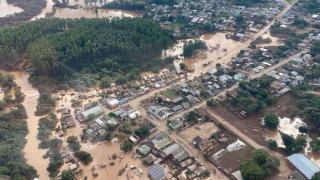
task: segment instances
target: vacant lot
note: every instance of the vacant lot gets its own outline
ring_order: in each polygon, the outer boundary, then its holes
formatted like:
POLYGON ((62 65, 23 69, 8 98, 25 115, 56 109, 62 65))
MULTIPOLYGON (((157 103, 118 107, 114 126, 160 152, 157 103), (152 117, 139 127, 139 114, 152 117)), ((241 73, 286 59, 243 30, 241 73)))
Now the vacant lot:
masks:
POLYGON ((240 130, 256 142, 261 145, 268 147, 267 143, 263 137, 265 133, 264 128, 261 124, 261 118, 262 118, 268 113, 273 113, 277 114, 280 118, 287 117, 291 117, 291 114, 293 110, 298 110, 296 99, 293 95, 292 93, 287 93, 279 98, 276 104, 273 105, 266 108, 265 110, 247 117, 241 119, 235 115, 225 108, 219 105, 213 109, 214 112, 223 118, 231 124, 240 130))
POLYGON ((195 136, 199 136, 203 139, 207 139, 210 138, 211 134, 216 133, 214 132, 218 132, 221 130, 212 122, 206 122, 204 123, 199 125, 197 124, 188 128, 187 128, 180 132, 180 135, 186 140, 191 143, 193 142, 193 138, 197 137, 195 136))
POLYGON ((178 96, 179 95, 178 92, 172 89, 168 89, 164 91, 163 94, 165 96, 169 98, 170 99, 172 99, 178 96))

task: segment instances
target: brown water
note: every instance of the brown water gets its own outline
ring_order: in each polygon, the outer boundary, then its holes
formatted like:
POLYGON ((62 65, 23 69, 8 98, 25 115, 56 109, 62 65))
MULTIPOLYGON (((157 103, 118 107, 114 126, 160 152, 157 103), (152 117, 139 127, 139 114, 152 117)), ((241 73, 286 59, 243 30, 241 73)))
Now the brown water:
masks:
POLYGON ((42 10, 41 14, 38 15, 33 18, 33 20, 39 18, 45 18, 46 13, 51 13, 52 11, 52 7, 54 4, 52 0, 47 0, 47 6, 42 10))
POLYGON ((17 85, 21 87, 21 90, 26 96, 23 104, 26 110, 28 117, 27 121, 29 133, 26 137, 27 141, 26 145, 24 149, 25 157, 27 159, 27 163, 34 167, 37 171, 40 176, 40 179, 43 180, 49 179, 46 169, 48 165, 50 159, 43 159, 42 157, 46 152, 47 150, 38 149, 38 145, 40 141, 36 138, 37 134, 38 122, 39 117, 35 116, 34 113, 36 109, 37 101, 39 95, 38 91, 31 86, 28 82, 29 75, 25 73, 21 72, 8 72, 0 70, 1 73, 6 74, 10 73, 14 75, 16 80, 15 81, 17 85))
POLYGON ((236 57, 237 53, 239 53, 241 49, 241 46, 246 46, 249 42, 241 42, 232 40, 225 37, 226 33, 211 33, 209 34, 202 35, 200 39, 204 41, 207 44, 208 50, 207 52, 199 52, 199 55, 193 58, 185 58, 181 56, 183 52, 183 47, 185 43, 192 39, 179 40, 173 47, 163 52, 163 58, 169 56, 178 56, 180 60, 175 60, 174 64, 178 70, 180 63, 185 63, 188 68, 196 70, 190 77, 199 76, 209 70, 216 67, 215 64, 218 63, 224 64, 230 61, 232 57, 236 57), (207 66, 204 66, 205 63, 211 63, 207 66))
POLYGON ((79 18, 83 17, 88 18, 104 18, 102 17, 108 18, 112 18, 117 17, 121 18, 126 17, 136 17, 140 15, 136 13, 131 11, 124 10, 120 10, 112 9, 113 10, 107 9, 98 9, 98 13, 96 14, 94 9, 79 9, 61 8, 57 8, 57 10, 55 14, 54 13, 54 17, 63 18, 79 18))
MULTIPOLYGON (((96 4, 94 2, 93 2, 85 4, 84 0, 69 0, 68 4, 70 5, 85 6, 92 6, 96 4)), ((103 6, 104 3, 109 3, 114 1, 112 0, 103 0, 101 1, 103 6)), ((100 7, 101 5, 100 1, 99 0, 97 1, 96 6, 100 7)))
POLYGON ((20 12, 24 11, 21 8, 17 7, 16 7, 12 4, 8 4, 6 0, 0 0, 0 17, 2 17, 12 14, 20 12))

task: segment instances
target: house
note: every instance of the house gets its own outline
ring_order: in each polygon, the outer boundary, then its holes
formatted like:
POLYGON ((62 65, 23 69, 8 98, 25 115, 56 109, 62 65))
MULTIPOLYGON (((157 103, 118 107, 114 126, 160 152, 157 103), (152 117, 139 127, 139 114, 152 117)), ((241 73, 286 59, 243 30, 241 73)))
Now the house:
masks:
POLYGON ((182 105, 184 109, 188 109, 190 106, 190 104, 186 102, 183 102, 182 105))
POLYGON ((151 150, 151 148, 145 145, 142 145, 137 148, 137 152, 142 155, 145 156, 149 154, 151 150))
POLYGON ((172 103, 177 103, 183 100, 183 99, 185 99, 180 96, 177 97, 171 100, 172 103))
POLYGON ((200 102, 201 101, 197 98, 191 95, 189 95, 185 97, 187 98, 189 103, 192 105, 194 105, 200 102))
POLYGON ((172 120, 169 124, 169 127, 175 131, 181 128, 182 126, 183 128, 183 122, 178 119, 176 119, 172 120))
POLYGON ((151 154, 148 154, 144 159, 143 157, 143 162, 147 162, 145 163, 150 164, 153 162, 157 160, 157 159, 154 155, 150 153, 151 154))
POLYGON ((113 118, 110 119, 105 122, 109 125, 111 125, 112 124, 116 126, 118 124, 117 120, 116 120, 113 118))
POLYGON ((139 139, 140 138, 134 135, 133 135, 129 137, 129 141, 133 143, 134 144, 136 144, 138 141, 139 139))
POLYGON ((130 180, 142 180, 142 172, 141 174, 140 170, 133 166, 134 167, 131 167, 129 171, 127 173, 127 179, 130 180))
POLYGON ((147 171, 148 175, 153 180, 162 180, 166 179, 166 174, 164 168, 159 164, 154 164, 154 165, 150 167, 147 171))
POLYGON ((140 116, 141 116, 140 112, 136 110, 132 110, 134 111, 130 112, 130 114, 128 114, 129 118, 132 120, 140 116))
POLYGON ((219 81, 222 83, 226 83, 228 81, 228 77, 224 75, 220 75, 222 76, 219 76, 219 81))
POLYGON ((179 163, 189 157, 189 153, 184 149, 182 147, 176 150, 172 153, 173 158, 176 163, 179 163))
POLYGON ((109 109, 113 109, 118 107, 120 103, 117 99, 109 99, 107 102, 107 106, 109 109))
POLYGON ((170 116, 171 115, 173 114, 161 108, 159 108, 155 106, 150 106, 148 109, 148 111, 154 115, 156 117, 161 120, 163 120, 170 116))
POLYGON ((214 75, 217 71, 217 69, 212 69, 206 73, 209 73, 207 74, 214 75))
POLYGON ((303 154, 301 153, 296 153, 298 154, 294 154, 288 157, 287 158, 289 165, 291 166, 298 171, 306 178, 309 180, 311 180, 313 176, 315 173, 320 171, 319 167, 315 165, 312 161, 303 154))
POLYGON ((91 118, 90 115, 93 115, 91 116, 96 117, 103 114, 104 113, 103 109, 99 106, 98 106, 91 108, 85 111, 80 113, 81 114, 77 116, 77 120, 78 119, 80 123, 82 123, 90 119, 91 118))
POLYGON ((165 158, 172 154, 174 151, 180 148, 180 145, 176 143, 174 143, 164 149, 159 153, 162 158, 165 158))
POLYGON ((104 127, 105 123, 100 119, 96 119, 95 122, 102 127, 104 127))
POLYGON ((182 105, 178 105, 174 107, 171 109, 171 110, 176 113, 182 110, 183 110, 183 106, 182 105))

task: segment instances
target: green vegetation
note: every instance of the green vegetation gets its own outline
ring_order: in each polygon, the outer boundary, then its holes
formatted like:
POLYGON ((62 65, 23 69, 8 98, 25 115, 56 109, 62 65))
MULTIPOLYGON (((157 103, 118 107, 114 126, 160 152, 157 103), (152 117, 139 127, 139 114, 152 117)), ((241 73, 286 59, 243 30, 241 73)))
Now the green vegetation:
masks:
POLYGON ((35 16, 41 13, 43 8, 45 8, 47 4, 47 1, 43 0, 31 0, 33 1, 25 0, 8 0, 6 1, 10 4, 14 4, 24 10, 21 12, 10 15, 4 17, 0 17, 0 27, 3 26, 16 26, 25 21, 29 21, 30 20, 35 16))
POLYGON ((38 103, 37 105, 35 114, 38 115, 44 115, 52 111, 53 110, 55 106, 55 102, 53 98, 52 98, 50 93, 48 92, 43 92, 41 93, 40 94, 40 95, 38 99, 38 103))
POLYGON ((218 105, 220 103, 218 101, 212 98, 212 99, 207 100, 206 105, 209 107, 214 107, 218 105))
POLYGON ((303 151, 307 144, 307 141, 302 137, 300 137, 300 136, 295 139, 294 137, 283 133, 281 133, 281 138, 282 136, 283 143, 285 146, 288 152, 293 153, 297 153, 303 151))
POLYGON ((272 139, 268 140, 268 144, 270 149, 276 149, 278 146, 277 142, 274 140, 270 140, 272 139))
POLYGON ((135 130, 135 134, 141 138, 147 136, 149 134, 149 130, 148 127, 144 126, 141 126, 139 129, 135 130))
POLYGON ((122 147, 122 150, 124 150, 124 152, 128 152, 133 148, 133 144, 127 140, 125 140, 122 147))
POLYGON ((40 118, 39 122, 38 123, 38 131, 37 138, 41 141, 39 145, 39 148, 44 148, 42 149, 49 148, 49 137, 51 136, 52 132, 53 131, 54 131, 58 122, 58 120, 55 114, 51 114, 43 118, 40 118))
POLYGON ((310 146, 313 151, 320 151, 320 140, 314 140, 310 142, 310 146))
POLYGON ((320 180, 320 172, 316 172, 313 176, 311 180, 320 180))
POLYGON ((196 51, 199 50, 208 50, 208 48, 204 41, 197 39, 194 41, 188 41, 188 43, 184 44, 183 53, 184 56, 187 57, 191 57, 195 55, 196 55, 196 51))
POLYGON ((252 6, 255 4, 264 4, 268 3, 268 0, 232 0, 232 2, 234 5, 241 6, 251 7, 252 6))
POLYGON ((252 151, 253 161, 249 160, 247 160, 241 163, 240 168, 241 173, 245 180, 246 179, 261 179, 268 176, 272 175, 275 170, 280 166, 280 162, 276 157, 272 156, 264 149, 256 149, 252 151))
MULTIPOLYGON (((5 111, 0 111, 0 131, 1 135, 0 156, 0 169, 2 169, 0 172, 0 176, 5 178, 12 179, 18 179, 24 180, 33 179, 37 177, 37 173, 35 169, 31 166, 26 163, 24 156, 23 149, 26 142, 25 137, 28 133, 27 122, 23 119, 27 119, 27 115, 24 106, 18 102, 10 101, 4 100, 6 101, 1 101, 1 110, 8 109, 5 111), (9 104, 13 108, 11 109, 7 108, 9 104)), ((6 97, 11 89, 16 86, 13 75, 4 75, 0 74, 0 84, 1 84, 6 97)))
POLYGON ((264 118, 264 122, 266 126, 270 129, 275 129, 277 128, 279 124, 279 120, 278 116, 273 113, 271 113, 267 114, 264 118))
POLYGON ((81 146, 79 142, 77 137, 75 136, 69 136, 67 139, 68 146, 74 151, 76 151, 80 150, 81 146))
POLYGON ((78 88, 82 88, 94 85, 100 80, 113 79, 120 83, 139 78, 141 72, 147 70, 157 71, 162 68, 173 62, 173 58, 169 57, 164 60, 154 59, 156 57, 173 42, 171 32, 162 29, 160 25, 151 20, 142 18, 128 18, 108 20, 109 19, 59 19, 54 18, 50 19, 42 19, 24 23, 14 28, 6 27, 0 30, 0 53, 2 61, 8 63, 13 62, 18 59, 19 54, 27 53, 36 70, 35 74, 29 80, 36 85, 42 84, 53 85, 57 83, 65 82, 67 86, 78 88))
POLYGON ((63 172, 62 170, 61 179, 62 180, 74 180, 75 178, 75 177, 72 170, 64 170, 63 172))
POLYGON ((86 165, 87 164, 93 160, 93 159, 90 153, 88 153, 84 151, 78 151, 74 153, 75 156, 80 159, 81 162, 86 165))
POLYGON ((50 162, 47 168, 47 171, 52 174, 56 174, 59 170, 59 169, 63 164, 63 159, 59 151, 60 150, 55 149, 51 152, 50 153, 50 162))

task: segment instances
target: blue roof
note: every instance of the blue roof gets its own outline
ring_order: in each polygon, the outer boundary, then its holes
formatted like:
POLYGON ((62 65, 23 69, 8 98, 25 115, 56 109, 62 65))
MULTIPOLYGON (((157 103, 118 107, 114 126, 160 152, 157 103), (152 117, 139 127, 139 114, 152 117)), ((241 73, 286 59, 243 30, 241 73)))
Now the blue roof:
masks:
POLYGON ((312 177, 315 173, 320 171, 319 167, 318 167, 309 159, 303 154, 299 153, 295 154, 294 154, 286 158, 303 174, 303 175, 309 179, 313 178, 312 177))
POLYGON ((164 169, 161 165, 157 164, 156 164, 152 166, 148 169, 147 173, 148 171, 148 175, 150 175, 153 180, 162 180, 166 178, 166 175, 164 169))

